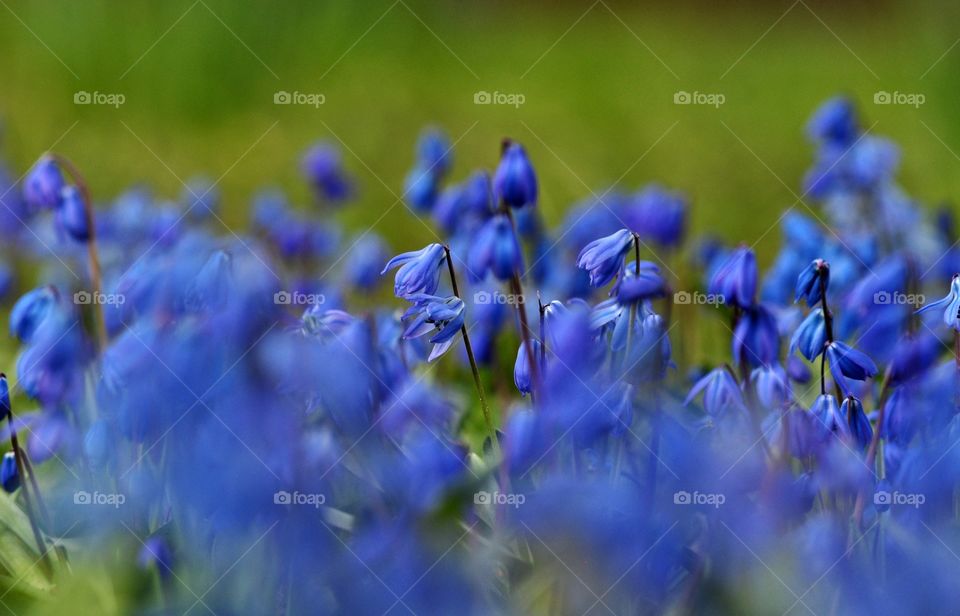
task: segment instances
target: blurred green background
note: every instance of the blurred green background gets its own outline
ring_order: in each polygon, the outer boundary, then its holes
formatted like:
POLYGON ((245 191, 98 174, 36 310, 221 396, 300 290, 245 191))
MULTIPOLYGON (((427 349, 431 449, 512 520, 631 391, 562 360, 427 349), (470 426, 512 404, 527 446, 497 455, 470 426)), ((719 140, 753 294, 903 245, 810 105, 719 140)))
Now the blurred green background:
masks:
POLYGON ((417 133, 426 124, 439 124, 457 141, 454 179, 495 162, 500 138, 508 134, 526 144, 541 176, 543 213, 556 222, 571 203, 616 183, 629 190, 654 180, 685 191, 694 199, 693 230, 714 230, 730 240, 757 241, 761 257, 771 255, 779 234, 763 235, 797 198, 811 152, 801 129, 816 104, 841 91, 856 97, 872 132, 891 136, 904 147, 902 180, 911 193, 928 204, 955 198, 960 190, 960 123, 957 118, 960 7, 954 2, 820 2, 809 0, 726 3, 541 2, 537 3, 389 0, 382 2, 234 2, 222 0, 34 2, 0 1, 0 114, 4 121, 4 147, 18 174, 51 145, 84 169, 97 197, 105 200, 136 181, 147 181, 163 196, 177 197, 185 179, 198 172, 221 178, 227 224, 243 226, 251 192, 262 185, 280 185, 305 204, 309 200, 296 163, 303 149, 316 138, 340 142, 347 166, 361 181, 360 203, 341 214, 351 228, 364 229, 386 212, 376 229, 405 249, 432 237, 397 201, 417 133), (122 107, 73 104, 77 91, 123 94, 122 107), (723 94, 721 107, 673 104, 676 91, 723 94), (876 91, 923 94, 921 107, 873 104, 876 91), (321 107, 273 104, 277 91, 323 94, 321 107), (474 104, 478 90, 523 95, 522 106, 474 104))

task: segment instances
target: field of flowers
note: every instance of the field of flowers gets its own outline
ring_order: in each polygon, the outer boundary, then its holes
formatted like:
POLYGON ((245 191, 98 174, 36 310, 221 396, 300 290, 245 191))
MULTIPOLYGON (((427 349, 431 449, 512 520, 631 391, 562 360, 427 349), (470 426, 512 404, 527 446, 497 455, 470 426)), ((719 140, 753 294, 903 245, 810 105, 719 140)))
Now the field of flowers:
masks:
MULTIPOLYGON (((931 216, 897 185, 898 146, 867 131, 853 100, 839 96, 822 103, 809 120, 806 137, 812 161, 801 190, 814 207, 788 208, 779 219, 780 249, 774 261, 759 264, 753 246, 688 234, 690 201, 682 191, 651 184, 629 194, 612 189, 568 212, 561 226, 550 228, 539 213, 537 165, 520 142, 491 135, 490 159, 454 161, 454 146, 440 128, 426 128, 414 148, 403 195, 408 214, 431 229, 433 243, 390 247, 374 232, 348 233, 336 219, 359 188, 334 143, 318 143, 300 156, 300 170, 316 201, 308 215, 277 190, 258 192, 244 233, 223 232, 216 183, 192 180, 179 203, 161 202, 142 189, 131 189, 107 204, 92 201, 82 162, 47 152, 24 175, 3 171, 0 231, 13 252, 39 270, 43 283, 15 300, 8 324, 20 354, 1 379, 0 604, 12 613, 345 614, 901 614, 949 612, 959 599, 958 484, 960 480, 960 248, 949 209, 931 216), (696 332, 720 331, 725 352, 708 366, 692 360, 711 339, 696 332)), ((16 273, 7 268, 0 278, 10 288, 16 273)))

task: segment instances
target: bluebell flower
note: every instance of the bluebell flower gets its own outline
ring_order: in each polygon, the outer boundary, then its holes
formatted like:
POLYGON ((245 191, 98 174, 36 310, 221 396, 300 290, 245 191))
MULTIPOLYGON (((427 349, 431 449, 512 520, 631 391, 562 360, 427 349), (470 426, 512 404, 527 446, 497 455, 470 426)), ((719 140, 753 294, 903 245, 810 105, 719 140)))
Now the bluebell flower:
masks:
POLYGON ((30 291, 17 300, 10 313, 10 333, 22 342, 29 342, 38 326, 47 316, 57 300, 57 290, 51 286, 43 286, 30 291))
POLYGON ((830 271, 828 262, 821 259, 815 259, 801 272, 796 282, 795 296, 794 301, 799 301, 802 297, 810 307, 814 307, 823 298, 823 289, 828 288, 830 271))
POLYGON ((686 199, 678 193, 674 193, 654 184, 647 187, 635 195, 629 204, 624 208, 622 216, 628 227, 641 237, 663 247, 676 247, 683 241, 686 230, 686 199))
POLYGON ((416 145, 416 158, 419 166, 431 170, 438 177, 444 177, 453 165, 452 145, 448 136, 440 128, 427 128, 421 132, 416 145))
POLYGON ((855 106, 849 98, 840 96, 828 100, 817 109, 807 126, 807 133, 812 140, 844 148, 855 142, 860 133, 860 128, 855 106))
POLYGON ((840 341, 833 341, 827 345, 826 352, 830 365, 831 372, 843 391, 847 392, 847 386, 844 377, 858 381, 863 381, 876 375, 878 371, 877 367, 869 357, 861 352, 840 341))
POLYGON ((757 267, 755 254, 751 248, 742 246, 732 252, 720 266, 714 271, 708 286, 708 292, 723 295, 725 303, 742 308, 750 308, 755 302, 757 283, 757 267))
POLYGON ((68 185, 62 189, 60 202, 56 210, 56 218, 59 225, 72 239, 78 242, 87 242, 90 236, 90 231, 88 223, 86 206, 80 191, 76 186, 68 185))
POLYGON ((778 358, 780 341, 776 320, 767 308, 761 305, 756 305, 743 313, 734 330, 732 345, 734 361, 739 365, 761 366, 775 362, 778 358))
POLYGON ((5 492, 12 493, 16 491, 20 486, 20 478, 14 452, 10 451, 5 453, 0 464, 0 484, 5 492))
POLYGON ((341 202, 349 198, 353 192, 352 182, 343 169, 340 152, 333 145, 326 143, 317 143, 306 151, 302 160, 302 170, 320 200, 335 203, 341 202))
POLYGON ((792 354, 795 350, 799 350, 804 357, 812 361, 823 352, 826 341, 826 329, 822 309, 812 310, 796 330, 791 339, 788 353, 792 354))
POLYGON ((508 218, 504 215, 498 214, 485 223, 478 231, 469 249, 467 260, 470 279, 477 281, 482 280, 489 271, 499 280, 510 280, 515 272, 523 274, 524 264, 522 251, 508 218))
POLYGON ((750 375, 759 400, 766 408, 773 409, 779 408, 790 399, 790 387, 786 372, 781 366, 774 364, 759 367, 754 369, 750 375))
POLYGON ((536 203, 538 194, 538 185, 535 171, 522 145, 505 139, 500 161, 493 177, 493 184, 494 192, 499 200, 514 208, 520 208, 526 205, 536 203))
POLYGON ((704 409, 711 415, 718 416, 731 409, 746 409, 741 390, 729 370, 719 366, 701 378, 691 389, 683 403, 687 405, 702 392, 704 392, 703 403, 704 409))
POLYGON ((889 396, 884 405, 884 419, 881 428, 881 435, 888 441, 907 446, 922 424, 923 418, 919 412, 916 403, 916 388, 909 386, 897 387, 889 396))
POLYGON ((373 289, 380 280, 380 267, 387 255, 386 245, 378 235, 370 233, 358 239, 344 260, 344 276, 349 283, 358 289, 367 290, 373 289))
POLYGON ((595 240, 582 249, 577 260, 577 266, 589 272, 590 276, 590 284, 595 287, 604 286, 612 280, 621 276, 625 266, 625 259, 628 252, 633 245, 635 239, 633 233, 627 229, 622 229, 606 237, 595 240))
POLYGON ((52 155, 44 155, 32 167, 23 181, 23 196, 25 201, 34 211, 44 209, 53 209, 59 204, 63 189, 66 183, 59 165, 52 155))
POLYGON ((804 384, 808 383, 811 379, 812 375, 810 370, 806 363, 791 354, 787 359, 786 371, 791 380, 797 383, 804 384))
MULTIPOLYGON (((519 347, 514 367, 514 383, 521 395, 525 396, 533 391, 533 386, 531 372, 531 368, 527 351, 526 343, 522 341, 519 347)), ((534 352, 535 361, 539 361, 539 357, 541 346, 540 340, 531 340, 534 352)))
POLYGON ((858 398, 849 395, 843 402, 840 409, 841 416, 846 417, 849 432, 852 437, 854 442, 864 449, 869 445, 872 439, 873 433, 870 421, 865 414, 862 404, 858 398))
POLYGON ((943 310, 943 315, 942 319, 945 325, 959 332, 960 332, 960 275, 954 275, 951 281, 948 294, 944 298, 928 304, 917 310, 917 314, 925 313, 932 310, 943 310))
POLYGON ((406 298, 418 294, 433 294, 439 285, 440 269, 445 259, 445 251, 443 245, 432 243, 420 250, 403 253, 392 258, 381 271, 381 275, 395 267, 399 267, 395 279, 394 291, 397 297, 406 298))
POLYGON ((439 180, 432 169, 418 166, 412 169, 405 178, 403 196, 413 207, 416 211, 425 212, 431 211, 437 198, 439 187, 439 180))
POLYGON ((811 412, 819 421, 827 432, 845 436, 849 434, 849 428, 846 419, 841 413, 840 409, 834 396, 829 394, 823 394, 818 396, 811 408, 811 412))
POLYGON ((629 305, 640 301, 663 296, 666 290, 666 284, 660 273, 659 267, 654 263, 642 260, 639 264, 635 261, 624 269, 623 274, 618 281, 613 292, 616 293, 617 301, 621 304, 629 305))
POLYGON ((435 345, 427 361, 432 361, 446 352, 455 341, 455 337, 460 331, 464 323, 464 302, 459 298, 452 296, 446 298, 425 294, 417 294, 407 298, 416 303, 404 315, 404 320, 408 320, 409 324, 403 334, 403 338, 414 338, 432 332, 429 342, 435 345))

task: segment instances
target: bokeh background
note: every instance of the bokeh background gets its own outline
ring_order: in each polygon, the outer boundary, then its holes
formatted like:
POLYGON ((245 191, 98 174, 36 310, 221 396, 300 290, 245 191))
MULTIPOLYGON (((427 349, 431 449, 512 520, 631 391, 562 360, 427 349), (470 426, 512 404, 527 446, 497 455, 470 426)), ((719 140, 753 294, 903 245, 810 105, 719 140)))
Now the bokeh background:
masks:
POLYGON ((860 103, 871 132, 891 136, 904 147, 902 182, 910 193, 932 205, 956 198, 960 190, 960 123, 957 112, 960 60, 960 5, 954 2, 827 2, 805 0, 723 3, 623 2, 608 0, 534 3, 395 0, 360 2, 234 2, 227 0, 33 2, 0 0, 0 116, 3 122, 3 148, 17 175, 49 147, 74 159, 87 175, 96 197, 105 201, 136 181, 151 184, 160 196, 178 197, 184 180, 199 172, 220 179, 226 224, 242 228, 252 192, 260 186, 281 186, 306 205, 309 200, 296 163, 305 146, 321 138, 341 145, 346 163, 362 183, 359 202, 341 214, 348 227, 362 230, 378 219, 377 232, 407 248, 432 237, 398 201, 417 133, 428 123, 442 126, 456 143, 455 180, 479 166, 493 167, 501 137, 509 135, 525 143, 539 171, 542 187, 541 207, 548 221, 557 222, 570 204, 616 184, 629 191, 653 180, 684 191, 693 199, 692 230, 717 232, 728 240, 756 241, 761 258, 773 253, 779 234, 764 235, 788 206, 799 205, 801 176, 811 157, 802 126, 817 103, 836 93, 848 93, 860 103), (76 105, 73 97, 78 91, 123 94, 123 106, 76 105), (674 104, 677 91, 723 94, 721 107, 674 104), (323 94, 321 106, 273 104, 277 91, 323 94), (877 91, 923 94, 921 106, 874 104, 877 91), (474 104, 478 91, 523 95, 521 106, 474 104))

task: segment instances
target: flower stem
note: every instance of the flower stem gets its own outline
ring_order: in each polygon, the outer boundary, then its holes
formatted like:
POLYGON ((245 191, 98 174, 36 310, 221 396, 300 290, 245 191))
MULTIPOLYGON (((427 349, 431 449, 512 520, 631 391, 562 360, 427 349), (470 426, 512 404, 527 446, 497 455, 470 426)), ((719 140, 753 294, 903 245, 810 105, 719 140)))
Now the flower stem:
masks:
MULTIPOLYGON (((519 272, 515 269, 510 280, 511 292, 515 297, 514 303, 517 309, 520 325, 520 333, 526 352, 531 371, 532 387, 533 391, 531 395, 534 400, 540 395, 540 378, 539 367, 536 361, 534 348, 532 344, 526 312, 524 308, 525 302, 520 300, 523 298, 522 286, 519 272)), ((510 222, 512 234, 517 237, 516 227, 510 207, 503 204, 501 208, 510 222)))
MULTIPOLYGON (((462 337, 472 373, 475 386, 481 406, 485 423, 491 439, 491 444, 495 452, 499 452, 499 445, 482 384, 478 367, 467 330, 466 323, 461 326, 462 337)), ((444 244, 444 249, 452 288, 455 296, 460 298, 460 293, 449 247, 444 244)))
MULTIPOLYGON (((93 213, 93 203, 88 185, 79 171, 68 159, 58 154, 51 154, 57 163, 68 172, 79 189, 84 200, 86 222, 89 236, 87 240, 88 258, 92 286, 95 298, 99 298, 102 292, 102 273, 96 245, 96 231, 93 213)), ((107 346, 107 334, 105 320, 102 306, 99 300, 93 302, 97 325, 97 333, 99 345, 102 352, 107 346)))
MULTIPOLYGON (((39 526, 30 491, 30 481, 27 477, 27 470, 25 461, 26 455, 20 445, 14 422, 12 411, 8 416, 10 431, 10 440, 21 485, 21 491, 24 501, 24 506, 36 544, 40 554, 43 568, 48 577, 52 575, 52 571, 44 539, 39 526)), ((39 498, 39 490, 36 494, 39 498)))
MULTIPOLYGON (((818 275, 821 297, 821 305, 823 314, 825 331, 826 346, 833 342, 833 317, 828 307, 826 297, 827 293, 826 280, 823 274, 818 275)), ((825 384, 825 373, 826 349, 824 348, 821 355, 821 395, 825 395, 826 391, 825 384)), ((838 394, 838 400, 840 399, 838 394)))

